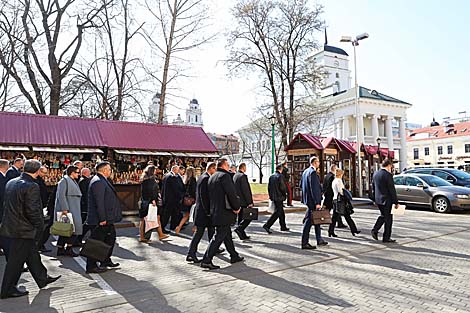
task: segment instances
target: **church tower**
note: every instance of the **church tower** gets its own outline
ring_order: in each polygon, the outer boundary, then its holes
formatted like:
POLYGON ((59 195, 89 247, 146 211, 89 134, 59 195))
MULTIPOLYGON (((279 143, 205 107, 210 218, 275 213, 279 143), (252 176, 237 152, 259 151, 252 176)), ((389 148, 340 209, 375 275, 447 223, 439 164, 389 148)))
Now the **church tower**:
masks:
POLYGON ((186 125, 190 126, 194 126, 203 127, 202 115, 202 111, 199 104, 197 99, 192 99, 189 104, 187 109, 186 110, 186 125))
POLYGON ((327 33, 325 28, 325 41, 323 49, 313 54, 309 59, 314 63, 316 67, 321 69, 325 73, 322 85, 317 91, 321 97, 323 97, 345 91, 351 88, 351 72, 349 69, 349 65, 348 54, 343 49, 328 45, 327 33))
MULTIPOLYGON (((149 107, 149 111, 148 122, 153 123, 157 123, 158 121, 159 112, 160 108, 160 99, 161 95, 160 93, 156 93, 152 99, 152 103, 149 107)), ((164 112, 163 124, 168 124, 167 116, 166 111, 166 106, 164 112)))

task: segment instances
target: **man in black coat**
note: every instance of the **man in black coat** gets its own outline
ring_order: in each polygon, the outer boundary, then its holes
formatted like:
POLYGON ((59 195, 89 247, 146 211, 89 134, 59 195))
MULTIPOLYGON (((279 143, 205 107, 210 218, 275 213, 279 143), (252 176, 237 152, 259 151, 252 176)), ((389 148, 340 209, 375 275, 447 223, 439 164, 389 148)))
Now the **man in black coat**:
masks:
POLYGON ((17 290, 16 285, 23 270, 24 263, 26 263, 30 272, 39 288, 43 288, 47 285, 57 280, 60 276, 54 278, 47 275, 47 271, 41 261, 37 248, 37 242, 42 234, 44 223, 39 187, 35 181, 39 173, 41 163, 36 160, 27 160, 24 165, 24 173, 8 182, 5 189, 4 204, 4 218, 0 227, 0 235, 9 239, 10 243, 7 262, 3 278, 0 296, 2 299, 12 297, 20 297, 28 294, 28 291, 17 290))
POLYGON ((210 176, 216 172, 216 163, 210 161, 206 168, 206 172, 199 177, 196 188, 196 202, 194 222, 194 226, 196 227, 196 231, 193 236, 186 259, 189 262, 199 263, 200 261, 196 255, 198 245, 203 236, 205 230, 207 227, 209 242, 212 238, 215 231, 214 227, 212 226, 210 210, 210 201, 208 189, 208 183, 210 176))
MULTIPOLYGON (((324 205, 330 212, 333 207, 333 201, 334 193, 332 187, 332 183, 335 178, 336 166, 337 165, 333 164, 330 167, 329 171, 325 176, 323 180, 323 189, 324 201, 324 205)), ((343 222, 340 214, 338 217, 337 228, 344 228, 346 227, 343 222)))
POLYGON ((270 200, 274 203, 275 208, 273 213, 266 223, 263 225, 263 229, 269 234, 273 233, 270 228, 279 217, 279 223, 282 231, 289 231, 289 228, 287 228, 285 220, 285 214, 282 202, 286 200, 287 189, 282 172, 284 167, 281 165, 276 165, 276 172, 270 176, 268 184, 268 191, 270 200))
POLYGON ((241 262, 244 258, 236 252, 232 238, 230 225, 234 223, 240 208, 240 203, 236 193, 234 184, 229 172, 229 167, 227 159, 222 158, 217 161, 217 171, 209 179, 208 184, 208 188, 210 203, 210 209, 212 220, 212 224, 216 229, 215 235, 210 242, 203 259, 201 263, 201 267, 211 269, 216 269, 221 268, 212 263, 213 258, 223 241, 231 258, 231 263, 241 262))
POLYGON ((36 182, 40 189, 40 193, 42 205, 42 209, 47 208, 47 213, 48 217, 45 221, 45 227, 43 233, 39 242, 38 243, 38 250, 43 253, 46 252, 51 252, 51 250, 46 248, 45 245, 50 235, 50 228, 52 225, 54 220, 53 211, 50 210, 50 206, 48 206, 49 198, 50 194, 46 185, 44 178, 47 176, 48 170, 45 166, 41 166, 40 170, 39 175, 36 180, 36 182))
POLYGON ((398 209, 398 200, 392 174, 393 166, 392 162, 388 159, 385 159, 382 163, 382 169, 374 173, 372 186, 375 202, 379 208, 381 214, 378 218, 371 232, 372 236, 375 240, 378 240, 378 232, 385 223, 383 238, 383 243, 393 243, 397 241, 391 239, 393 216, 391 212, 393 204, 398 209))
POLYGON ((247 240, 251 238, 246 234, 245 230, 249 225, 252 221, 249 219, 243 219, 243 213, 244 209, 253 207, 253 200, 251 188, 248 179, 247 175, 245 174, 246 170, 246 163, 241 163, 238 167, 238 172, 234 175, 233 179, 235 186, 236 192, 240 200, 240 204, 241 208, 238 217, 239 226, 234 230, 235 232, 241 240, 247 240))
MULTIPOLYGON (((5 188, 7 182, 6 173, 8 169, 9 165, 8 161, 4 159, 0 159, 0 224, 1 224, 3 216, 3 203, 5 188)), ((2 243, 3 241, 1 237, 0 239, 0 255, 3 255, 4 253, 2 249, 2 243)))
POLYGON ((78 183, 80 190, 82 194, 80 205, 81 209, 81 215, 83 227, 82 235, 77 236, 76 243, 75 241, 74 246, 82 246, 82 241, 87 232, 91 230, 88 224, 86 223, 88 211, 88 195, 89 187, 91 180, 91 172, 89 168, 82 168, 80 178, 78 183))
POLYGON ((97 174, 91 179, 88 194, 88 207, 87 224, 93 228, 90 238, 102 241, 111 246, 107 259, 98 266, 96 260, 87 257, 86 273, 100 273, 106 271, 106 267, 117 267, 120 263, 112 263, 111 257, 116 238, 116 233, 114 224, 122 220, 122 210, 121 205, 114 188, 108 180, 112 172, 111 166, 109 162, 104 161, 97 164, 95 167, 97 174))
POLYGON ((179 224, 180 220, 180 216, 182 201, 184 197, 185 193, 185 187, 180 175, 180 170, 178 165, 173 165, 170 172, 163 178, 162 189, 163 215, 162 214, 161 225, 163 233, 167 233, 169 232, 164 230, 171 217, 170 228, 173 231, 179 224))
POLYGON ((22 169, 24 164, 24 160, 21 158, 16 158, 11 166, 6 173, 6 176, 8 181, 21 175, 21 169, 22 169))

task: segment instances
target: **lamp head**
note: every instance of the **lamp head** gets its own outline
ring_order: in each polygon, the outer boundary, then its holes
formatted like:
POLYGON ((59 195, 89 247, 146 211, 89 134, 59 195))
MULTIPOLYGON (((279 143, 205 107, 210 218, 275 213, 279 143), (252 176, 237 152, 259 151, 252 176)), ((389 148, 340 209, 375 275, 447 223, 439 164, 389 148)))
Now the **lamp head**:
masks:
POLYGON ((369 34, 367 33, 364 33, 357 35, 356 38, 357 41, 365 39, 369 37, 369 34))
POLYGON ((270 122, 273 127, 275 125, 276 117, 273 115, 269 117, 270 122))
POLYGON ((376 141, 379 146, 381 142, 381 138, 379 136, 376 140, 376 141))

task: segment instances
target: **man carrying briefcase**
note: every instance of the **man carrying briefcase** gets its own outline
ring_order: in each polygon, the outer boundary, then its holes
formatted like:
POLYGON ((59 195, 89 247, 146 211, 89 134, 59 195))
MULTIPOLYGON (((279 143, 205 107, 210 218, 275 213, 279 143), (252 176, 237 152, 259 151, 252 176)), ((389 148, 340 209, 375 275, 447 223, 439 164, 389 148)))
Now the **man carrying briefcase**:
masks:
POLYGON ((253 208, 253 199, 250 184, 249 184, 247 175, 245 174, 246 170, 246 163, 241 163, 238 167, 238 171, 233 177, 234 182, 237 195, 239 197, 241 209, 238 215, 238 227, 234 231, 238 236, 242 240, 247 240, 251 238, 246 234, 245 230, 253 219, 257 219, 257 209, 253 208), (256 210, 256 218, 251 218, 255 210, 256 210), (246 213, 253 213, 251 214, 244 214, 246 213))

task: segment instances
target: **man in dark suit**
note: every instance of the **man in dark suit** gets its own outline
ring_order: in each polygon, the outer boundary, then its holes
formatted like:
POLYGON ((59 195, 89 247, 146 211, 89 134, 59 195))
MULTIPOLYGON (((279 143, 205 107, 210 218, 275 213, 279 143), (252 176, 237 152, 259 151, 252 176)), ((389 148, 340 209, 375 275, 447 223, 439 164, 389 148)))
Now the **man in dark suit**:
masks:
POLYGON ((210 208, 210 201, 208 189, 208 183, 210 176, 216 172, 216 163, 212 162, 209 162, 206 168, 206 172, 199 177, 196 188, 196 202, 194 222, 194 226, 196 227, 196 231, 193 236, 186 259, 187 262, 199 263, 200 261, 196 255, 198 245, 203 236, 205 230, 207 227, 209 242, 212 238, 215 231, 214 227, 212 226, 210 208))
POLYGON ((229 172, 229 167, 227 159, 222 158, 217 161, 217 171, 209 178, 208 185, 212 223, 216 229, 215 235, 210 242, 203 259, 201 263, 201 267, 211 269, 216 269, 221 268, 212 263, 213 258, 223 241, 228 251, 229 252, 232 264, 245 260, 236 252, 231 234, 231 229, 230 225, 234 223, 240 210, 240 203, 236 193, 234 184, 229 172))
POLYGON ((290 175, 287 161, 285 161, 282 163, 283 167, 282 172, 286 186, 287 190, 287 201, 286 205, 288 206, 292 206, 292 190, 290 182, 290 175))
POLYGON ((24 164, 24 160, 21 158, 16 158, 11 166, 6 173, 6 176, 8 181, 21 175, 21 169, 22 169, 24 164))
POLYGON ((374 173, 372 186, 375 202, 379 208, 381 214, 378 218, 371 232, 372 236, 375 240, 378 240, 378 232, 385 223, 383 238, 383 243, 395 243, 396 240, 391 239, 393 216, 391 212, 393 204, 398 209, 398 200, 392 174, 393 166, 392 162, 388 159, 385 159, 382 163, 382 169, 374 173))
POLYGON ((80 190, 82 194, 80 205, 81 209, 81 215, 83 227, 82 235, 77 236, 76 243, 75 241, 74 246, 82 246, 82 242, 83 238, 87 233, 87 232, 91 230, 88 224, 86 223, 88 210, 88 195, 89 187, 91 180, 91 172, 89 168, 82 168, 80 178, 78 183, 80 190))
POLYGON ((262 227, 269 234, 273 233, 270 228, 279 217, 279 222, 281 231, 288 231, 285 220, 285 214, 284 210, 283 203, 286 199, 287 189, 282 172, 284 167, 281 165, 277 165, 276 170, 274 174, 270 176, 268 183, 268 191, 270 200, 274 203, 275 208, 273 213, 268 220, 262 227))
MULTIPOLYGON (((0 224, 1 224, 3 216, 3 203, 5 188, 7 181, 6 173, 9 167, 9 163, 8 161, 4 159, 0 159, 0 224)), ((4 254, 2 243, 3 243, 3 239, 1 237, 0 240, 0 255, 4 254)))
POLYGON ((184 197, 185 193, 185 187, 180 175, 180 169, 178 165, 173 165, 170 172, 163 179, 162 187, 162 191, 163 213, 161 222, 162 226, 162 231, 165 233, 169 233, 165 229, 171 217, 170 228, 173 231, 179 224, 180 220, 180 216, 182 201, 184 197))
POLYGON ((39 187, 35 181, 39 173, 41 163, 36 160, 27 160, 24 165, 24 173, 8 182, 5 189, 4 204, 4 218, 0 227, 0 235, 10 239, 10 245, 8 255, 8 260, 4 272, 0 296, 2 299, 27 295, 28 291, 17 290, 16 285, 23 270, 24 263, 26 263, 30 272, 39 288, 43 288, 61 277, 49 277, 37 249, 37 242, 42 234, 44 223, 39 187))
MULTIPOLYGON (((40 189, 41 200, 43 209, 45 208, 49 209, 48 203, 50 194, 46 185, 44 178, 48 175, 48 170, 46 166, 41 166, 40 170, 39 175, 36 180, 36 182, 40 189)), ((41 253, 50 252, 52 251, 44 246, 50 235, 50 228, 52 225, 54 220, 53 211, 47 210, 48 217, 45 221, 45 227, 42 234, 40 241, 38 243, 38 249, 41 253)))
MULTIPOLYGON (((309 235, 312 224, 311 214, 313 210, 320 210, 321 208, 322 193, 321 186, 317 170, 319 168, 320 164, 319 158, 314 156, 310 158, 311 166, 304 171, 301 178, 302 198, 302 203, 308 206, 303 223, 303 230, 301 248, 304 249, 316 249, 316 246, 309 245, 309 235)), ((322 239, 320 225, 314 225, 317 244, 320 246, 323 245, 327 245, 328 243, 322 239)))
POLYGON ((233 180, 235 185, 236 192, 240 200, 240 204, 241 208, 238 217, 239 226, 234 230, 235 232, 241 240, 247 240, 251 238, 246 234, 245 230, 249 225, 252 221, 249 219, 243 219, 243 213, 244 209, 253 207, 253 200, 251 188, 248 179, 247 175, 245 174, 246 170, 246 163, 241 163, 238 167, 238 172, 233 176, 233 180))
POLYGON ((112 172, 111 166, 109 162, 104 161, 97 164, 95 167, 97 174, 91 179, 88 194, 88 205, 87 224, 94 228, 90 236, 90 238, 102 241, 112 247, 109 252, 107 259, 98 266, 96 260, 87 258, 86 273, 100 273, 106 271, 106 267, 117 267, 120 263, 112 263, 111 257, 116 238, 116 233, 114 225, 122 219, 122 210, 121 205, 114 188, 108 180, 112 172))

